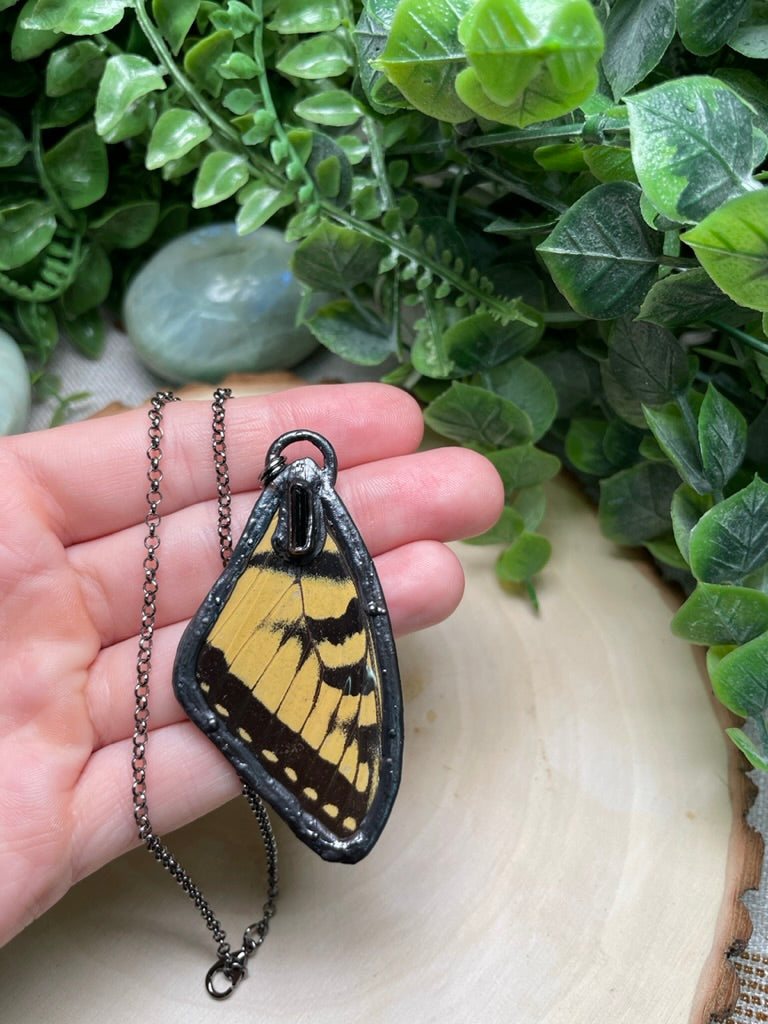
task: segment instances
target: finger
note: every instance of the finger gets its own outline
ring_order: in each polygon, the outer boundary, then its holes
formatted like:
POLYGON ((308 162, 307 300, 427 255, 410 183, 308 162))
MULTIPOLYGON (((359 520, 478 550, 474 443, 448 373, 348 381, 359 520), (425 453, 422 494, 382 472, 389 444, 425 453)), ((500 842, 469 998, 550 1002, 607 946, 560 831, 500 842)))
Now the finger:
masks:
MULTIPOLYGON (((497 519, 503 500, 502 485, 495 470, 484 457, 464 449, 447 447, 348 469, 339 480, 339 489, 373 556, 420 539, 450 540, 481 533, 497 519)), ((144 526, 69 548, 70 563, 82 577, 84 598, 104 647, 136 634, 141 604, 144 526)), ((160 525, 158 627, 191 617, 221 571, 215 503, 202 503, 169 515, 160 525)), ((240 495, 233 502, 233 528, 237 536, 248 517, 253 496, 240 495)))
MULTIPOLYGON (((437 623, 452 613, 461 598, 464 582, 460 562, 452 551, 438 542, 422 541, 396 549, 377 558, 376 565, 387 600, 394 633, 400 635, 437 623)), ((91 669, 86 691, 86 699, 94 734, 94 748, 99 749, 130 737, 133 731, 135 704, 132 679, 136 672, 137 638, 133 637, 100 652, 91 669)), ((152 651, 151 706, 150 726, 154 730, 184 720, 185 716, 172 691, 171 676, 176 650, 186 623, 174 623, 156 631, 152 651)))
MULTIPOLYGON (((146 409, 56 428, 55 439, 50 431, 26 434, 8 440, 12 450, 45 495, 51 519, 65 545, 108 534, 142 521, 146 513, 148 422, 146 409)), ((326 435, 337 450, 340 466, 348 466, 414 451, 422 437, 423 423, 417 403, 404 392, 385 385, 367 383, 300 387, 271 395, 234 399, 226 404, 228 460, 234 491, 256 488, 267 448, 279 435, 290 429, 309 428, 326 435)), ((211 452, 211 403, 187 401, 165 407, 163 447, 163 509, 167 513, 211 497, 217 492, 211 452)))

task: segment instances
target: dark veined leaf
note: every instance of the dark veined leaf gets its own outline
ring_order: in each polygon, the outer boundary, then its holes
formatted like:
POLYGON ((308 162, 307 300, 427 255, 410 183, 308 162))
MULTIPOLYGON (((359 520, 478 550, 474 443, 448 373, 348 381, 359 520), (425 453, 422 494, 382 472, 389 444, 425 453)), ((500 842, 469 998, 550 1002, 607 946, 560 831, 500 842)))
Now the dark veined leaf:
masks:
POLYGON ((743 717, 759 715, 768 710, 768 631, 731 651, 721 658, 710 673, 713 689, 719 700, 730 710, 743 717))
POLYGON ((377 365, 396 353, 396 336, 387 329, 387 325, 374 323, 373 315, 367 316, 348 299, 338 299, 325 304, 304 321, 318 340, 333 353, 355 364, 368 366, 377 365))
POLYGON ((688 356, 675 335, 663 328, 624 316, 613 324, 608 337, 608 365, 615 380, 637 401, 649 406, 662 405, 683 392, 688 384, 690 373, 688 356))
POLYGON ((531 439, 535 441, 542 437, 552 424, 557 414, 557 394, 546 376, 535 364, 524 358, 518 357, 478 374, 477 378, 483 386, 513 403, 529 417, 532 430, 531 439))
POLYGON ((750 484, 717 504, 703 515, 690 534, 690 566, 697 580, 714 583, 739 583, 768 562, 768 486, 757 475, 750 484))
POLYGON ((492 448, 497 447, 503 448, 525 443, 532 439, 532 426, 528 415, 510 401, 483 388, 454 381, 448 388, 425 408, 424 417, 428 426, 443 436, 461 442, 475 442, 492 448))
POLYGON ((400 0, 394 12, 386 45, 379 58, 372 62, 374 68, 383 72, 413 107, 437 119, 454 123, 472 118, 472 112, 457 96, 455 88, 456 75, 467 63, 463 47, 458 40, 459 20, 472 6, 472 0, 432 0, 428 4, 423 0, 400 0))
POLYGON ((690 76, 662 83, 644 92, 627 97, 633 163, 645 195, 662 214, 674 221, 692 223, 700 221, 728 200, 741 195, 753 187, 753 123, 751 110, 736 92, 719 80, 704 76, 690 76))
POLYGON ((377 276, 379 263, 386 253, 385 246, 352 229, 338 226, 324 220, 297 246, 292 259, 294 273, 299 279, 315 289, 333 292, 345 292, 361 283, 371 281, 377 276))
POLYGON ((599 319, 612 319, 638 307, 656 278, 663 245, 663 236, 647 226, 640 212, 640 188, 629 182, 613 182, 596 187, 584 195, 563 215, 554 231, 537 247, 557 286, 576 310, 583 315, 599 319))
POLYGON ((698 417, 698 437, 704 471, 713 489, 720 492, 740 467, 746 453, 747 435, 747 423, 739 409, 727 399, 710 383, 707 388, 698 417))
POLYGON ((619 99, 640 82, 656 67, 674 37, 676 25, 675 0, 618 0, 612 5, 605 27, 605 52, 602 59, 602 66, 615 98, 619 99))
POLYGON ((390 113, 395 109, 408 105, 402 94, 380 69, 376 68, 375 63, 382 53, 388 41, 391 24, 398 0, 370 0, 364 6, 354 32, 354 40, 358 56, 358 72, 363 90, 368 101, 375 110, 381 113, 390 113))
POLYGON ((565 454, 572 465, 581 472, 601 477, 610 475, 616 468, 606 454, 604 444, 609 422, 603 419, 580 417, 576 417, 570 422, 565 439, 565 454))
POLYGON ((768 594, 746 587, 715 584, 700 582, 672 619, 671 628, 675 635, 691 643, 711 646, 719 644, 742 644, 768 630, 768 594))
POLYGON ((681 236, 682 240, 692 247, 703 266, 718 287, 740 305, 768 312, 768 189, 764 187, 732 200, 713 212, 698 225, 681 236))
POLYGON ((644 413, 648 424, 658 444, 680 475, 683 481, 701 494, 711 493, 714 489, 704 471, 697 437, 693 436, 688 422, 684 416, 678 403, 672 402, 653 409, 645 406, 644 413))
POLYGON ((710 494, 702 495, 697 492, 687 484, 682 484, 675 492, 672 499, 671 512, 673 535, 678 548, 686 563, 690 563, 690 536, 693 529, 701 518, 713 505, 713 499, 710 494))
POLYGON ((737 27, 743 13, 748 6, 748 0, 677 0, 677 17, 679 34, 686 48, 697 55, 708 55, 714 53, 726 44, 737 27))
POLYGON ((671 329, 702 323, 711 319, 720 319, 739 309, 731 299, 717 286, 703 267, 697 267, 664 277, 652 285, 641 306, 638 318, 671 329))
POLYGON ((508 495, 514 492, 541 484, 554 477, 560 471, 560 461, 556 456, 535 447, 532 442, 501 449, 484 451, 485 455, 494 466, 502 479, 505 491, 508 495))
POLYGON ((600 481, 599 517, 602 531, 610 539, 622 544, 636 545, 658 537, 668 532, 670 527, 670 510, 673 493, 679 484, 679 478, 675 470, 667 464, 642 462, 600 481))
POLYGON ((503 325, 486 313, 478 312, 460 320, 445 331, 443 337, 446 353, 451 365, 449 376, 464 376, 484 370, 488 370, 530 350, 542 336, 544 327, 541 320, 532 325, 516 321, 503 325))

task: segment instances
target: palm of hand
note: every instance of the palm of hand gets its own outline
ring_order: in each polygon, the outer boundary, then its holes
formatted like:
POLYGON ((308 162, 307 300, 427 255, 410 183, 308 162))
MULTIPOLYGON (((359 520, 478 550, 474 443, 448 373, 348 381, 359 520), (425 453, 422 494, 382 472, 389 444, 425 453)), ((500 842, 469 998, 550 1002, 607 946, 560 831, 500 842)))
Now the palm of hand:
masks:
MULTIPOLYGON (((135 844, 130 765, 145 526, 146 416, 139 412, 7 440, 0 450, 0 478, 5 482, 0 517, 0 752, 4 769, 0 785, 0 944, 61 897, 72 884, 135 844)), ((248 478, 232 499, 235 534, 256 499, 253 491, 266 447, 282 431, 307 424, 333 439, 343 468, 338 487, 376 560, 396 632, 405 632, 440 620, 452 611, 462 592, 461 569, 441 541, 483 531, 497 516, 501 497, 499 480, 485 460, 457 448, 412 455, 420 439, 421 417, 415 404, 403 394, 375 384, 306 389, 229 404, 230 469, 247 464, 248 478)), ((210 411, 203 403, 183 403, 169 415, 165 448, 158 611, 154 643, 148 779, 153 828, 160 834, 208 811, 239 791, 237 778, 221 756, 184 717, 169 687, 172 661, 183 628, 219 572, 214 473, 210 464, 210 411)))

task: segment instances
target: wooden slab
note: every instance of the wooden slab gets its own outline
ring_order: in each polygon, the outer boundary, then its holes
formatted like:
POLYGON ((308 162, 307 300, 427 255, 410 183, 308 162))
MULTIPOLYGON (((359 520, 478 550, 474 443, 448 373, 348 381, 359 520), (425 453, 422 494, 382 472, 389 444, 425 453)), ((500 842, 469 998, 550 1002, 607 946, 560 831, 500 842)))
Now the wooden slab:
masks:
MULTIPOLYGON (((556 552, 540 583, 541 615, 535 616, 525 599, 504 593, 492 577, 493 550, 457 546, 468 576, 465 601, 449 622, 399 644, 406 692, 406 759, 401 793, 383 838, 368 859, 356 867, 325 865, 280 826, 282 895, 268 940, 225 1009, 208 998, 202 984, 214 950, 200 919, 169 878, 143 850, 136 850, 85 881, 0 953, 0 1019, 20 1024, 54 1020, 59 1024, 134 1024, 139 1019, 175 1024, 262 1021, 271 1024, 429 1024, 594 1024, 700 1024, 717 1002, 732 998, 722 953, 749 923, 735 915, 736 895, 758 861, 729 797, 728 749, 708 693, 699 657, 668 633, 671 599, 650 568, 620 553, 600 536, 593 511, 569 482, 557 481, 549 489, 550 507, 545 528, 556 552)), ((168 838, 171 847, 208 895, 234 940, 259 913, 263 897, 263 858, 244 803, 239 800, 168 838)))

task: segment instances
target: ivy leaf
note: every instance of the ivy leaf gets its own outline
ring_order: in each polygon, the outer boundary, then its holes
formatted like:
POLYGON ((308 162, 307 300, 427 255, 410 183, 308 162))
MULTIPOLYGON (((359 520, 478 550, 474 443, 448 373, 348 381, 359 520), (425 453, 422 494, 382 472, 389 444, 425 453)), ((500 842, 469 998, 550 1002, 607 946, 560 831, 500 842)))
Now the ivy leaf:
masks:
POLYGON ((747 587, 715 584, 700 582, 672 619, 671 628, 675 635, 691 643, 710 646, 720 644, 742 644, 768 630, 768 595, 747 587))
POLYGON ((184 52, 184 69, 194 81, 205 89, 214 97, 218 97, 223 86, 223 79, 220 73, 221 64, 231 55, 234 44, 233 33, 227 30, 219 30, 205 36, 184 52))
POLYGON ((424 409, 424 418, 428 426, 443 436, 459 442, 474 442, 491 447, 507 447, 528 442, 532 437, 532 426, 528 415, 510 401, 483 388, 454 381, 448 388, 424 409))
POLYGON ((612 319, 638 307, 656 277, 663 244, 663 236, 647 226, 640 211, 640 188, 629 182, 610 182, 596 187, 585 194, 563 215, 554 231, 537 247, 557 286, 578 313, 598 319, 612 319))
POLYGON ((244 157, 221 150, 216 150, 207 154, 200 167, 193 190, 192 201, 193 208, 199 209, 214 205, 234 195, 249 179, 249 172, 247 162, 244 157))
POLYGON ((619 99, 640 82, 657 66, 674 36, 676 25, 675 0, 616 0, 611 9, 604 28, 606 49, 602 59, 602 66, 615 98, 619 99))
POLYGON ((740 305, 768 312, 768 189, 763 188, 732 200, 716 210, 695 227, 681 235, 681 239, 693 248, 701 263, 718 287, 740 305))
POLYGON ((643 301, 637 318, 671 329, 680 328, 714 319, 721 319, 739 311, 739 307, 718 287, 703 267, 696 267, 679 273, 672 274, 654 283, 643 301))
POLYGON ((344 127, 353 125, 359 120, 363 113, 363 109, 356 99, 345 90, 333 89, 316 93, 301 100, 294 107, 295 114, 313 123, 334 127, 344 127))
POLYGON ((317 290, 333 292, 344 292, 377 276, 379 263, 387 251, 385 246, 352 229, 338 226, 324 220, 299 244, 294 252, 292 262, 294 272, 300 280, 317 290))
POLYGON ((386 45, 379 58, 371 62, 374 68, 383 72, 414 108, 440 120, 454 123, 472 118, 472 112, 457 96, 455 86, 456 75, 467 63, 463 47, 458 40, 459 20, 472 7, 472 0, 435 0, 430 4, 428 17, 424 18, 424 0, 400 0, 394 12, 386 45))
POLYGON ((685 47, 693 53, 705 56, 714 53, 727 43, 748 6, 748 0, 677 0, 677 9, 678 31, 685 47))
POLYGON ((43 31, 51 31, 78 36, 89 36, 108 31, 116 26, 122 19, 127 8, 132 6, 132 0, 36 0, 33 9, 27 18, 29 27, 43 31))
POLYGON ((270 30, 281 35, 307 34, 334 31, 341 23, 345 13, 338 0, 286 0, 280 1, 267 24, 270 30))
POLYGON ((670 509, 673 494, 680 481, 675 470, 669 464, 642 462, 600 481, 599 519, 602 531, 608 538, 621 544, 636 545, 658 537, 670 529, 670 509))
POLYGON ((84 39, 56 49, 51 53, 46 67, 45 90, 48 97, 60 97, 79 89, 97 84, 101 77, 105 64, 105 56, 97 45, 92 40, 84 39))
POLYGON ((647 197, 662 214, 674 222, 699 222, 724 203, 755 187, 753 179, 752 112, 739 95, 723 82, 704 76, 691 76, 669 81, 627 98, 632 156, 638 179, 647 197))
POLYGON ((746 487, 717 504, 703 515, 690 534, 690 566, 697 580, 714 583, 741 583, 745 578, 768 562, 768 485, 756 476, 746 487))
POLYGON ((698 416, 698 436, 704 472, 713 489, 721 491, 740 467, 746 453, 747 435, 747 422, 737 407, 727 399, 710 383, 707 388, 698 416))
POLYGON ((395 336, 382 323, 379 330, 375 329, 374 324, 348 299, 338 299, 322 306, 304 321, 318 340, 333 353, 355 364, 368 366, 377 365, 396 353, 397 348, 395 336))
POLYGON ((170 108, 161 115, 154 126, 146 149, 145 166, 150 170, 159 168, 172 161, 180 159, 209 137, 212 130, 210 124, 196 112, 181 108, 170 108))
POLYGON ((174 55, 178 54, 196 18, 201 0, 153 0, 152 7, 153 16, 158 27, 168 43, 171 50, 174 55))
POLYGON ((276 68, 284 75, 302 79, 317 80, 336 77, 347 71, 352 66, 352 59, 342 39, 335 35, 319 34, 304 39, 286 52, 277 63, 276 68))
POLYGON ((73 129, 45 154, 44 160, 48 175, 64 201, 70 209, 75 210, 90 206, 106 194, 109 174, 106 146, 97 133, 93 124, 85 123, 73 129))
POLYGON ((761 715, 768 707, 768 631, 726 654, 717 664, 711 674, 712 685, 718 699, 730 710, 743 717, 761 715))
POLYGON ((620 386, 638 402, 650 406, 662 405, 684 392, 688 384, 690 373, 688 357, 675 335, 663 328, 625 316, 615 322, 608 337, 608 366, 613 377, 620 386))
POLYGON ((143 96, 155 91, 165 89, 165 82, 157 67, 144 57, 132 54, 121 54, 109 58, 104 69, 96 96, 95 113, 96 129, 101 136, 108 136, 131 109, 143 96))

